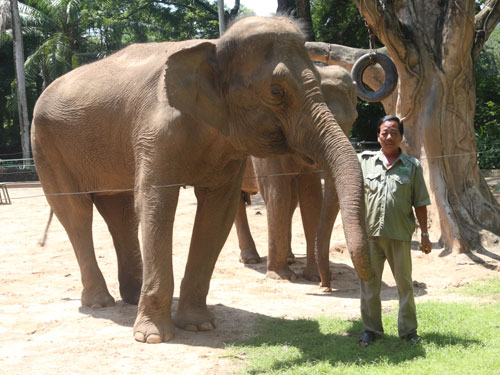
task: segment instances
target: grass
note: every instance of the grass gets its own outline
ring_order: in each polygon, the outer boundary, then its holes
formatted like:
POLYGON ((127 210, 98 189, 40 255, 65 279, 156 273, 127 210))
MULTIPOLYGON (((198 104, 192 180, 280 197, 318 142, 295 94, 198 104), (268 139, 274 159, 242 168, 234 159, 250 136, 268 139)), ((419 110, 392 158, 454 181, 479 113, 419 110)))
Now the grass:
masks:
POLYGON ((458 289, 458 293, 462 295, 471 296, 486 297, 491 296, 495 298, 500 298, 500 277, 496 277, 480 281, 468 283, 463 285, 462 287, 458 289))
MULTIPOLYGON (((360 321, 329 318, 288 320, 275 318, 262 318, 258 326, 258 335, 243 342, 234 343, 229 346, 230 356, 244 361, 243 374, 287 374, 291 375, 306 374, 454 374, 500 374, 500 304, 493 299, 488 302, 468 303, 451 303, 429 302, 417 304, 417 309, 419 324, 419 333, 425 340, 421 343, 414 345, 397 337, 397 310, 384 315, 385 336, 366 348, 358 346, 358 339, 363 329, 360 321)), ((466 293, 480 297, 497 295, 500 291, 500 277, 480 283, 471 284, 459 289, 460 293, 466 293)))

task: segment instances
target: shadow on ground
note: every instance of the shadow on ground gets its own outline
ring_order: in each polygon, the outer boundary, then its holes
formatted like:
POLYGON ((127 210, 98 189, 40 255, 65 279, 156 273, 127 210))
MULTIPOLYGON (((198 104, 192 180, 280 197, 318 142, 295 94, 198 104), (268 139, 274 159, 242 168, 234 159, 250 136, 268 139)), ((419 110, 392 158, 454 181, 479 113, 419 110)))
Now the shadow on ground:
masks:
MULTIPOLYGON (((245 347, 267 348, 267 352, 272 352, 271 346, 281 347, 285 345, 287 351, 297 349, 294 353, 300 353, 281 360, 275 358, 271 369, 285 371, 286 369, 296 366, 307 366, 308 364, 327 361, 333 366, 355 364, 359 366, 368 365, 372 363, 386 363, 395 365, 426 356, 422 343, 412 344, 408 341, 392 335, 387 335, 378 339, 368 347, 362 347, 357 343, 363 329, 361 321, 353 320, 347 322, 348 326, 341 333, 323 333, 329 327, 320 327, 318 321, 302 319, 298 320, 287 320, 279 318, 264 318, 259 323, 259 330, 263 335, 241 342, 237 342, 232 344, 236 349, 240 346, 245 347)), ((479 344, 478 340, 452 335, 444 335, 437 333, 429 333, 422 337, 426 344, 431 343, 439 347, 450 346, 466 347, 479 344)))

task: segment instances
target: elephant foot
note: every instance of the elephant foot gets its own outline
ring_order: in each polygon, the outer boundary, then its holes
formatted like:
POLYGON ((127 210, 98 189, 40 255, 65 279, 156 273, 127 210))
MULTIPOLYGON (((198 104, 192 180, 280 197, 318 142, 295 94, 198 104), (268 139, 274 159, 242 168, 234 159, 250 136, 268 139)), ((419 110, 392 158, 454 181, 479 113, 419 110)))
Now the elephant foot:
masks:
POLYGON ((266 275, 267 278, 275 279, 280 280, 287 280, 294 281, 298 278, 296 274, 287 266, 286 268, 274 269, 270 269, 269 266, 266 275))
POLYGON ((287 258, 287 262, 288 264, 292 264, 296 262, 296 260, 295 256, 291 250, 288 253, 287 258))
POLYGON ((248 249, 241 249, 240 252, 240 256, 239 261, 244 264, 254 264, 261 263, 261 259, 256 249, 254 248, 250 248, 248 249))
POLYGON ((167 316, 156 317, 154 318, 143 313, 139 312, 135 322, 133 330, 135 341, 151 344, 166 342, 172 340, 174 336, 174 327, 169 313, 167 316))
POLYGON ((114 298, 111 296, 107 290, 98 292, 94 292, 92 293, 84 289, 82 292, 81 299, 82 306, 86 306, 95 309, 114 306, 115 304, 114 298))
POLYGON ((174 320, 175 326, 181 329, 191 331, 208 331, 212 330, 216 328, 215 317, 213 313, 209 311, 206 307, 202 309, 198 307, 189 309, 187 308, 179 308, 174 316, 174 320))
POLYGON ((137 305, 140 297, 142 284, 142 277, 136 278, 128 277, 130 278, 119 277, 119 286, 120 294, 123 301, 130 304, 137 305))
POLYGON ((318 282, 320 281, 320 275, 318 269, 317 271, 317 267, 306 267, 303 271, 302 275, 304 279, 311 281, 318 282))

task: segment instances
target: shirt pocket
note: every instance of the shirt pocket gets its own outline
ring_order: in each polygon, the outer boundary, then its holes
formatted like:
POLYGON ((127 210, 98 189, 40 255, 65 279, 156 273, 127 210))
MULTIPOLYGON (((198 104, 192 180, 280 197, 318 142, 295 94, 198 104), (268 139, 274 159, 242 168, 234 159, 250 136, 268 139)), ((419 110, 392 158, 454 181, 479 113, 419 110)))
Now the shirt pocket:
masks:
POLYGON ((393 175, 391 180, 390 187, 391 192, 395 198, 404 199, 411 199, 411 183, 410 185, 411 180, 409 176, 393 175))
POLYGON ((381 182, 380 181, 381 173, 368 173, 367 175, 366 173, 364 180, 364 184, 365 192, 373 194, 377 191, 379 187, 381 182))

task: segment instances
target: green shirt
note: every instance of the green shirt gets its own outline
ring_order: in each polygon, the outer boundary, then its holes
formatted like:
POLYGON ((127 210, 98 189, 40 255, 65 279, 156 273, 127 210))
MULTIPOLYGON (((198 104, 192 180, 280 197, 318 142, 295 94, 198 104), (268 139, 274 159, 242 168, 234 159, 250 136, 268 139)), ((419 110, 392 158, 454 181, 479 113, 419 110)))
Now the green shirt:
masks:
POLYGON ((418 160, 402 152, 399 157, 391 166, 387 167, 385 158, 381 151, 366 151, 358 155, 363 173, 366 210, 366 220, 369 237, 380 237, 411 242, 411 237, 415 229, 415 219, 412 207, 418 207, 430 205, 429 195, 424 182, 422 167, 418 160))

